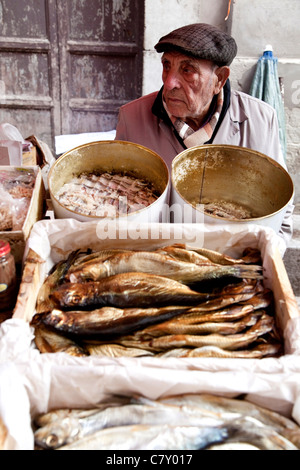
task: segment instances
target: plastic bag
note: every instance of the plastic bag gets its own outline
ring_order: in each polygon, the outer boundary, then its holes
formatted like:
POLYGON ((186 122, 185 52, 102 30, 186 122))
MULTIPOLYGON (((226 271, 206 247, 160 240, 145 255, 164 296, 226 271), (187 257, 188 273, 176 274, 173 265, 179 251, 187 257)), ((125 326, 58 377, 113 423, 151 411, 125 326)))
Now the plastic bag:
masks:
POLYGON ((28 210, 30 202, 30 198, 25 197, 21 198, 15 198, 9 193, 4 190, 0 184, 0 231, 17 231, 22 229, 28 210))
POLYGON ((35 182, 35 173, 31 170, 16 169, 6 170, 2 169, 0 172, 0 231, 17 231, 22 229, 29 207, 35 182))
POLYGON ((3 123, 1 124, 0 125, 0 140, 10 140, 19 142, 23 143, 25 142, 21 134, 17 128, 12 125, 8 123, 3 123))
POLYGON ((2 157, 0 153, 0 163, 3 165, 22 166, 22 153, 30 151, 33 145, 30 141, 24 139, 18 129, 14 126, 8 123, 2 123, 0 126, 0 147, 6 148, 2 150, 2 157))

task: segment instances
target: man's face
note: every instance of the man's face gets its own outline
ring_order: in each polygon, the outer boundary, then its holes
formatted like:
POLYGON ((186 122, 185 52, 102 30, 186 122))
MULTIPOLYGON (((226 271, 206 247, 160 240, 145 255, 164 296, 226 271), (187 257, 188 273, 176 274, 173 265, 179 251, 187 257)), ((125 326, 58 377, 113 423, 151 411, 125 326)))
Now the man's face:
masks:
POLYGON ((221 83, 217 72, 224 67, 218 67, 208 60, 198 60, 187 56, 177 52, 171 52, 165 52, 162 57, 162 63, 163 67, 162 78, 164 84, 163 91, 163 97, 171 114, 185 121, 190 119, 201 122, 207 113, 214 95, 218 94, 224 83, 221 83))

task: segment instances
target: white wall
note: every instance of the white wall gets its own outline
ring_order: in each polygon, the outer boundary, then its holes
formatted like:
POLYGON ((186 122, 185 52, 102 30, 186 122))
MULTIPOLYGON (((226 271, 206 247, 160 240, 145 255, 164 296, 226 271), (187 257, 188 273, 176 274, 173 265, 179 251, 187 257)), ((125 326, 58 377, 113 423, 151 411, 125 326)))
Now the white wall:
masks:
POLYGON ((172 30, 188 24, 199 22, 204 22, 216 25, 225 30, 227 29, 227 24, 224 20, 226 16, 228 7, 227 0, 212 0, 208 1, 202 0, 146 0, 145 5, 145 26, 144 49, 144 65, 143 88, 143 94, 147 94, 160 88, 162 84, 161 79, 161 70, 160 55, 155 51, 154 46, 162 36, 167 34, 172 30))
POLYGON ((278 59, 278 74, 283 79, 287 145, 287 165, 295 185, 295 201, 300 208, 300 128, 299 124, 300 116, 300 33, 299 29, 300 13, 300 0, 253 0, 249 2, 245 0, 235 0, 232 15, 232 36, 236 39, 238 47, 238 53, 232 67, 232 77, 231 82, 233 87, 248 92, 258 59, 262 54, 266 45, 271 44, 273 48, 273 53, 278 59))
POLYGON ((232 0, 229 18, 225 21, 229 0, 146 0, 145 5, 144 75, 143 80, 143 95, 161 88, 161 73, 160 54, 156 53, 154 46, 162 36, 174 29, 189 23, 202 22, 213 24, 230 33, 236 40, 238 47, 238 53, 231 67, 231 83, 233 88, 248 92, 254 74, 257 61, 262 54, 266 44, 271 44, 275 55, 278 59, 278 68, 279 76, 283 78, 287 141, 287 166, 294 181, 296 194, 295 201, 300 206, 300 58, 300 34, 299 30, 300 14, 300 0, 232 0))

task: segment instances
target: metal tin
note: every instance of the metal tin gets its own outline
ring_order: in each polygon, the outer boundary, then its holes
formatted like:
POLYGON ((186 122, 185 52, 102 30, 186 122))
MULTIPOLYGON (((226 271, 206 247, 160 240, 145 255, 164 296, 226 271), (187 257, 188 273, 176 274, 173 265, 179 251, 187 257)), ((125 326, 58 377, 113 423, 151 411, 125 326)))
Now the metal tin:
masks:
POLYGON ((81 221, 101 220, 101 217, 82 215, 65 207, 59 202, 55 196, 58 190, 66 183, 76 176, 84 172, 115 171, 129 172, 134 175, 152 182, 160 195, 157 200, 146 208, 128 214, 117 217, 117 219, 125 219, 129 221, 148 222, 167 222, 169 215, 168 211, 169 195, 169 172, 165 163, 161 157, 150 149, 134 143, 114 140, 115 141, 102 141, 85 144, 77 147, 65 153, 55 162, 50 171, 48 177, 48 182, 49 190, 56 218, 74 218, 81 221))
POLYGON ((177 216, 176 222, 192 222, 200 221, 213 224, 248 223, 269 226, 278 232, 281 226, 288 203, 292 200, 294 192, 294 186, 291 178, 287 171, 279 164, 269 157, 256 151, 242 147, 223 145, 205 145, 197 147, 193 147, 182 152, 173 160, 171 177, 172 185, 170 205, 177 216), (203 202, 211 199, 225 201, 249 208, 256 215, 249 218, 241 219, 221 217, 205 213, 203 202), (186 212, 181 209, 187 205, 191 210, 186 212))

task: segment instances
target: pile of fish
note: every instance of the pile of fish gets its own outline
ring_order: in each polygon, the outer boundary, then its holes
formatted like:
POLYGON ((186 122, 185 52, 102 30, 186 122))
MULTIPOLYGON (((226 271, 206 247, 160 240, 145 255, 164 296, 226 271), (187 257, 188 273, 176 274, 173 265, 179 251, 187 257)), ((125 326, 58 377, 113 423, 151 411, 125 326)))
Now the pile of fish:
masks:
POLYGON ((174 244, 151 251, 113 250, 93 252, 74 251, 64 260, 56 264, 43 283, 38 294, 36 312, 31 322, 35 330, 35 343, 40 352, 58 352, 63 351, 76 356, 126 356, 258 358, 269 356, 278 357, 282 352, 282 339, 276 327, 272 292, 264 286, 260 251, 253 249, 246 249, 241 258, 237 259, 203 248, 192 248, 182 244, 174 244))
POLYGON ((35 185, 36 177, 33 169, 25 168, 12 168, 8 169, 0 169, 0 231, 16 231, 21 230, 27 215, 35 185))
POLYGON ((176 396, 171 396, 154 400, 142 397, 113 397, 105 403, 100 403, 96 408, 86 409, 57 409, 35 417, 33 423, 35 446, 36 450, 48 449, 59 450, 298 450, 300 446, 300 427, 292 420, 277 413, 239 398, 230 398, 207 394, 187 394, 176 396))
POLYGON ((207 202, 201 201, 204 205, 204 211, 208 214, 224 218, 240 220, 243 219, 248 219, 256 217, 253 213, 253 211, 240 204, 234 202, 224 201, 213 201, 207 202))
POLYGON ((109 216, 113 217, 126 214, 143 209, 151 204, 156 200, 158 196, 152 184, 146 181, 131 175, 105 172, 99 175, 92 173, 86 174, 84 173, 74 178, 69 182, 64 184, 55 195, 59 202, 69 209, 85 215, 94 216, 105 217, 109 216))

